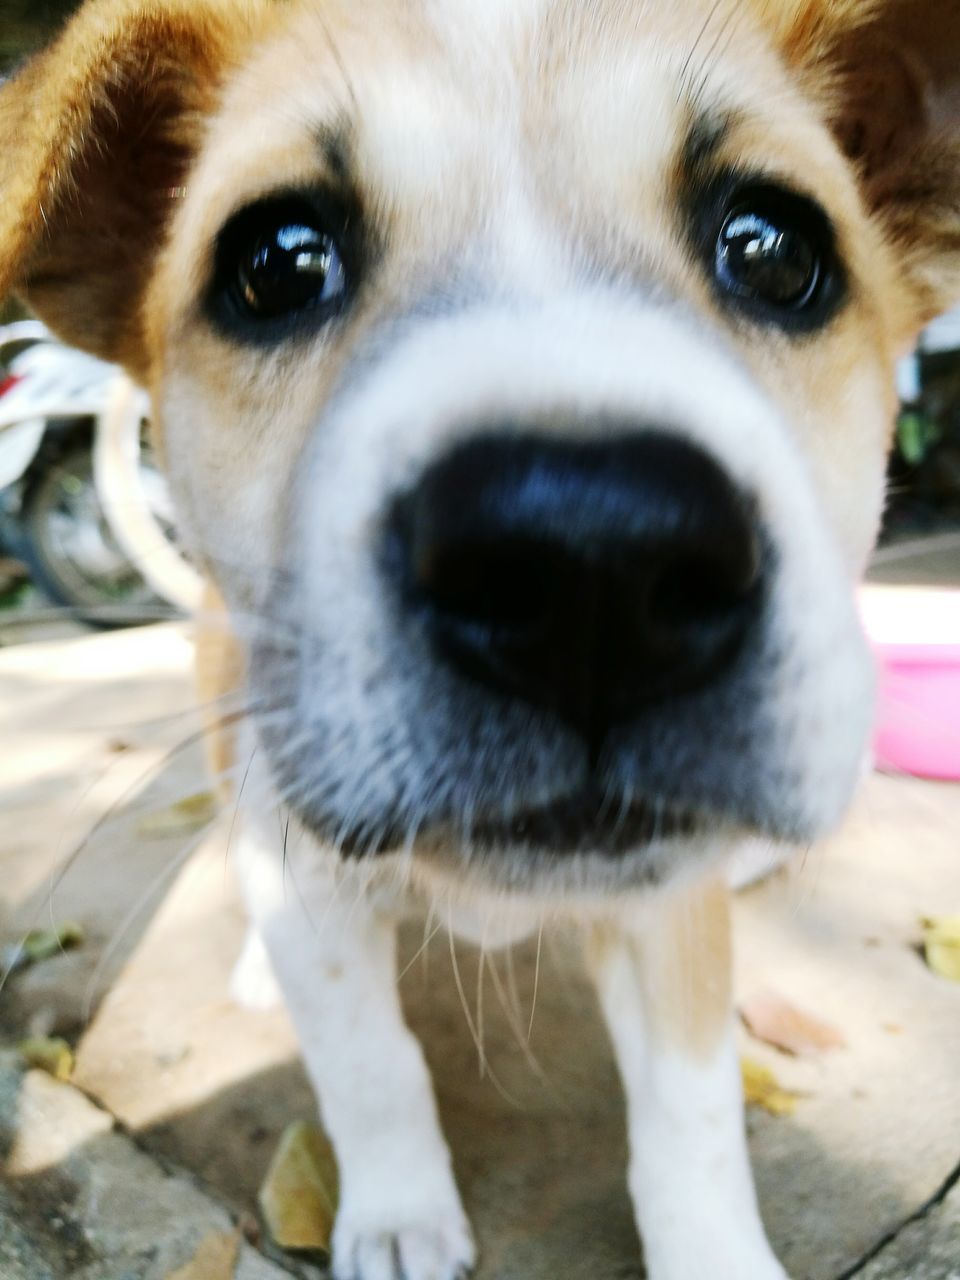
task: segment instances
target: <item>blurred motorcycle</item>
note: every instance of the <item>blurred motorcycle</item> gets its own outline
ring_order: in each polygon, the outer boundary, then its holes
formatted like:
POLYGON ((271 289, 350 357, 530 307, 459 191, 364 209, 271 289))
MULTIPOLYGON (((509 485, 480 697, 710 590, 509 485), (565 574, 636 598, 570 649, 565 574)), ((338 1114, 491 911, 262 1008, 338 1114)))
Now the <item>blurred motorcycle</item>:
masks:
POLYGON ((148 620, 169 606, 186 612, 198 606, 201 580, 179 549, 167 487, 149 444, 147 397, 118 368, 61 344, 39 322, 23 321, 0 328, 0 538, 10 554, 22 561, 44 594, 94 625, 115 625, 148 620))

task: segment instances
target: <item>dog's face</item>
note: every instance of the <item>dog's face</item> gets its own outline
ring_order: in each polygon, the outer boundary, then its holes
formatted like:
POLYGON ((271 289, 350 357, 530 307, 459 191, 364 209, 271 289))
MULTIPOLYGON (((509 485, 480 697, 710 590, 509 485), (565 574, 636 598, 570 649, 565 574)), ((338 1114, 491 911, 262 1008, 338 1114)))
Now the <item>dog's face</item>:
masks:
POLYGON ((19 270, 38 305, 60 316, 95 297, 90 345, 119 352, 150 379, 174 491, 192 544, 221 587, 247 648, 260 737, 282 796, 315 832, 351 851, 405 849, 512 884, 659 881, 702 862, 745 831, 807 841, 835 822, 852 790, 869 729, 871 676, 851 592, 876 534, 893 408, 892 361, 942 297, 931 282, 948 275, 946 214, 960 187, 944 162, 953 137, 948 63, 930 52, 960 45, 949 4, 930 2, 924 42, 904 47, 914 6, 850 2, 471 3, 315 0, 190 18, 179 3, 173 20, 135 32, 122 2, 112 39, 162 91, 114 75, 111 102, 84 120, 75 196, 56 193, 55 229, 19 270), (82 243, 84 187, 116 193, 115 165, 128 183, 146 171, 151 191, 124 200, 122 261, 82 243), (174 61, 144 65, 143 45, 161 32, 174 61), (87 266, 91 292, 64 291, 65 267, 87 266), (919 193, 913 167, 937 157, 919 193), (100 126, 112 144, 85 141, 100 126))

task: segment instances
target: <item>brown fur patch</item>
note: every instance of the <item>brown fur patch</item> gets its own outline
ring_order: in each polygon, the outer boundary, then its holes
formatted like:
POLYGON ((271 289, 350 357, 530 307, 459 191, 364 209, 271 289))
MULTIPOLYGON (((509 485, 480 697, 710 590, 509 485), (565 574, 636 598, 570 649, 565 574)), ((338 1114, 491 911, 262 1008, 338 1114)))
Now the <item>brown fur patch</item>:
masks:
POLYGON ((203 595, 195 638, 195 678, 200 707, 207 730, 206 738, 207 754, 213 778, 217 780, 220 793, 226 799, 233 791, 232 784, 225 779, 234 761, 234 733, 231 709, 224 706, 225 698, 243 688, 246 667, 242 651, 230 631, 226 608, 220 596, 212 586, 208 586, 203 595))
POLYGON ((645 1030, 658 1048, 671 1048, 696 1059, 709 1060, 729 1030, 732 999, 732 961, 729 892, 722 882, 712 881, 681 890, 659 902, 655 911, 645 912, 635 921, 597 926, 587 937, 587 959, 598 975, 626 959, 642 999, 645 1030))
POLYGON ((262 7, 251 0, 167 0, 161 5, 128 0, 100 0, 84 7, 56 44, 30 62, 0 94, 0 296, 16 286, 67 340, 138 370, 144 366, 138 308, 163 231, 231 55, 247 48, 262 7))

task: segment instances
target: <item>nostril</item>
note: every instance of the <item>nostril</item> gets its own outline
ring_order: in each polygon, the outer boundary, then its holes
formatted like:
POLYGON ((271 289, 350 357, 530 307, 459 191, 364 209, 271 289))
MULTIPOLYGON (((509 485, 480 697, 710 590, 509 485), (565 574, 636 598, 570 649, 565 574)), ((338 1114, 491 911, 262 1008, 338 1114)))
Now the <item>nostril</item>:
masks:
POLYGON ((560 712, 562 686, 576 684, 578 661, 573 654, 574 630, 566 621, 565 587, 569 592, 571 577, 565 556, 556 554, 556 549, 510 538, 504 546, 460 543, 455 552, 421 562, 412 597, 435 651, 463 674, 498 691, 560 712))
POLYGON ((726 620, 739 615, 750 603, 758 589, 761 575, 761 559, 759 541, 746 526, 743 548, 736 559, 702 554, 681 556, 663 565, 653 584, 648 606, 653 616, 661 622, 679 627, 693 626, 726 620))
POLYGON ((544 553, 511 539, 502 544, 459 541, 440 550, 435 547, 425 548, 413 560, 413 586, 417 595, 430 603, 433 609, 449 616, 497 627, 523 629, 541 620, 551 610, 552 576, 547 570, 544 553))

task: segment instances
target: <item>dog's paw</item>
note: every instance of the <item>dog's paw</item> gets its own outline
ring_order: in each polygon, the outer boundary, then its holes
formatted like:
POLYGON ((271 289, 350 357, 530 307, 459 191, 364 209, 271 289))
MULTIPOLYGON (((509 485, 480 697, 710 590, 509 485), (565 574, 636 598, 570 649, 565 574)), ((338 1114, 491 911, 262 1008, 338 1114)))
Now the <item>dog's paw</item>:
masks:
POLYGON ((436 1221, 389 1231, 362 1233, 337 1230, 334 1241, 332 1280, 466 1280, 475 1265, 475 1249, 466 1219, 452 1217, 447 1221, 436 1221))
POLYGON ((661 1252, 657 1259, 647 1258, 647 1280, 701 1280, 708 1275, 713 1280, 788 1280, 790 1279, 765 1242, 755 1247, 736 1245, 722 1252, 712 1253, 699 1247, 687 1248, 679 1245, 674 1249, 661 1252))
POLYGON ((282 1005, 282 995, 271 965, 265 946, 258 933, 251 926, 247 933, 241 953, 236 962, 229 981, 229 993, 233 1002, 243 1009, 264 1011, 282 1005))

